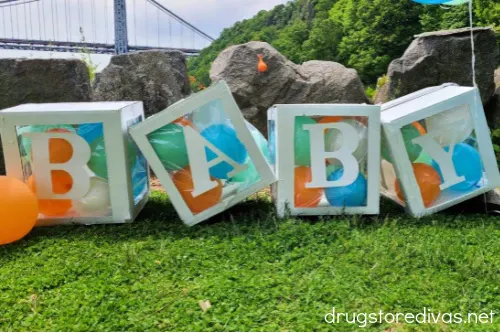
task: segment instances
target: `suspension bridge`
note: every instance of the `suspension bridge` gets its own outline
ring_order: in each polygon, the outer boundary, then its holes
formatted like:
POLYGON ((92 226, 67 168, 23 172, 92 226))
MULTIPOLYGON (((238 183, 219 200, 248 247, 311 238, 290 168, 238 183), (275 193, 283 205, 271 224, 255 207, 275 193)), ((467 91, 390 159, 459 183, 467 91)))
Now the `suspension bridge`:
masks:
POLYGON ((170 10, 159 0, 0 0, 0 49, 64 52, 86 52, 100 54, 122 54, 132 51, 152 49, 180 50, 187 55, 196 55, 203 48, 209 45, 214 39, 170 10))

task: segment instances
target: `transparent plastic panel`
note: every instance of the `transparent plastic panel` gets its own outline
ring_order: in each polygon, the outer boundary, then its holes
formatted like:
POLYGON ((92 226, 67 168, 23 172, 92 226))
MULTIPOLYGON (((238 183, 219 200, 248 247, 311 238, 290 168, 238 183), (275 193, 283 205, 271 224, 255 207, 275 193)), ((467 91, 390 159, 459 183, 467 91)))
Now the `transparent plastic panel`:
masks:
MULTIPOLYGON (((221 100, 215 99, 184 117, 164 126, 148 135, 148 139, 163 165, 192 213, 196 215, 225 201, 230 200, 237 194, 260 182, 261 178, 243 143, 230 119, 224 111, 221 100)), ((269 160, 269 152, 266 139, 257 129, 247 122, 247 127, 264 156, 269 160)))
POLYGON ((16 127, 20 148, 24 178, 29 187, 39 197, 40 218, 100 217, 111 216, 110 188, 107 179, 107 160, 104 142, 104 135, 102 122, 76 125, 68 124, 44 125, 29 125, 16 127), (83 166, 83 172, 89 179, 89 183, 82 182, 80 178, 74 179, 74 174, 69 170, 55 170, 49 171, 49 177, 43 177, 45 168, 42 149, 47 149, 45 143, 48 138, 48 155, 51 164, 63 164, 71 160, 75 156, 82 153, 81 147, 89 145, 90 149, 90 158, 88 164, 83 166), (38 135, 45 133, 58 136, 50 138, 44 135, 38 135), (76 187, 75 181, 80 181, 76 187), (35 138, 31 136, 35 133, 35 138))
POLYGON ((303 208, 332 207, 340 208, 355 207, 367 207, 367 183, 368 171, 367 167, 368 153, 368 117, 312 116, 296 116, 295 121, 294 144, 294 208, 303 208), (311 151, 311 131, 304 128, 311 124, 335 124, 335 128, 324 128, 324 152, 336 152, 335 157, 326 158, 323 162, 320 157, 316 163, 325 163, 316 167, 310 157, 315 155, 311 151), (324 170, 325 175, 314 175, 314 169, 324 170))
MULTIPOLYGON (((128 146, 128 154, 130 159, 131 175, 132 179, 131 179, 133 191, 134 203, 136 205, 140 202, 149 191, 148 165, 146 160, 144 156, 135 143, 129 135, 127 135, 129 145, 128 146)), ((143 116, 138 116, 138 117, 131 119, 127 121, 127 129, 143 120, 143 116)))
MULTIPOLYGON (((407 198, 411 200, 421 199, 427 209, 457 199, 478 189, 487 186, 488 181, 484 170, 483 161, 477 146, 475 131, 473 126, 472 115, 468 105, 464 105, 442 112, 433 116, 405 126, 401 130, 406 150, 406 156, 401 157, 409 158, 413 168, 399 177, 413 177, 418 183, 420 198, 407 198)), ((401 188, 399 181, 395 179, 392 191, 392 195, 397 197, 400 202, 406 199, 407 194, 412 192, 408 189, 401 188)))

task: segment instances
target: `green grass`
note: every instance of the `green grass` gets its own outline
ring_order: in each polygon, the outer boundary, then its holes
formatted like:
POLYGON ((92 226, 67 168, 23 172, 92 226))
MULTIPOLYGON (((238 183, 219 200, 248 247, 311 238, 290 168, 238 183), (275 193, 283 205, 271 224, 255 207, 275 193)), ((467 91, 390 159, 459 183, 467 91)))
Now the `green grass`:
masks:
POLYGON ((401 312, 418 313, 428 306, 434 312, 500 312, 500 223, 497 218, 484 215, 454 215, 438 214, 418 221, 385 206, 380 217, 338 217, 277 220, 270 204, 263 199, 247 201, 203 224, 190 228, 182 224, 164 195, 157 192, 136 223, 126 225, 49 227, 36 229, 21 242, 0 248, 0 330, 86 331, 231 330, 262 330, 285 331, 310 330, 471 330, 500 331, 500 313, 493 324, 377 324, 361 328, 349 323, 327 324, 323 317, 335 306, 337 311, 356 312, 401 312), (204 313, 198 303, 208 299, 213 306, 204 313))

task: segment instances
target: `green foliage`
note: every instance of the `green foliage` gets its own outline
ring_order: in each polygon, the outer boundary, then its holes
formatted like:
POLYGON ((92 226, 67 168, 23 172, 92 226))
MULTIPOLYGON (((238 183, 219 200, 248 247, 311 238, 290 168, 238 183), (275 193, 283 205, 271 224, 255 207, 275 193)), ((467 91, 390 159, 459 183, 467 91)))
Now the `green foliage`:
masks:
MULTIPOLYGON (((389 62, 402 55, 415 34, 429 31, 465 27, 469 26, 468 5, 453 6, 422 5, 409 0, 295 0, 284 5, 280 5, 269 11, 261 11, 253 18, 236 23, 233 27, 224 30, 220 37, 209 47, 203 50, 199 56, 190 60, 189 67, 192 75, 196 76, 203 85, 210 85, 209 71, 212 63, 220 52, 229 46, 256 40, 268 42, 294 62, 299 63, 312 59, 336 61, 356 69, 366 84, 374 84, 377 78, 386 72, 389 62)), ((488 0, 474 0, 474 21, 476 26, 492 26, 499 30, 500 22, 500 2, 488 0)))
POLYGON ((183 226, 165 195, 156 192, 136 223, 120 225, 46 227, 35 229, 27 238, 13 245, 0 247, 0 331, 354 331, 499 331, 500 322, 495 314, 494 324, 375 324, 362 328, 350 323, 327 324, 323 317, 335 307, 338 312, 396 312, 419 313, 427 306, 434 312, 498 312, 500 305, 498 286, 500 230, 497 217, 435 215, 417 220, 393 211, 393 207, 383 207, 380 217, 335 217, 276 220, 271 205, 265 198, 249 200, 203 224, 190 228, 183 226), (213 306, 204 313, 199 305, 202 300, 209 300, 213 306))
POLYGON ((497 161, 500 161, 500 129, 496 129, 492 130, 491 134, 493 145, 497 159, 497 161))
POLYGON ((85 40, 86 41, 83 29, 81 26, 80 29, 81 41, 84 45, 84 46, 80 48, 79 52, 82 53, 81 59, 86 65, 91 83, 93 83, 95 79, 97 72, 98 66, 99 65, 94 63, 91 57, 92 54, 89 49, 85 46, 85 40))

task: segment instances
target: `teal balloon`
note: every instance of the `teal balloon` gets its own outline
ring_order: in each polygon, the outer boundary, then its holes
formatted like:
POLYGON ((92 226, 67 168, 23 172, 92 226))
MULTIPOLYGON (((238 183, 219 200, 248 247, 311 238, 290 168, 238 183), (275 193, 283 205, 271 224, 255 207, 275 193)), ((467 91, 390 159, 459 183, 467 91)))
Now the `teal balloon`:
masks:
POLYGON ((184 169, 189 163, 189 159, 182 126, 173 123, 162 127, 148 135, 148 139, 154 150, 167 171, 174 171, 184 169))
MULTIPOLYGON (((422 147, 420 145, 412 143, 412 140, 420 136, 421 135, 417 128, 411 124, 401 127, 401 134, 402 134, 406 150, 409 158, 411 162, 414 162, 420 155, 422 151, 422 147)), ((385 135, 382 138, 382 146, 381 153, 383 158, 388 161, 391 162, 389 147, 386 140, 385 135)))
POLYGON ((452 0, 454 1, 449 1, 444 3, 444 5, 450 5, 455 6, 464 4, 468 4, 471 0, 452 0))
MULTIPOLYGON (((239 183, 243 183, 252 184, 260 181, 260 177, 256 168, 253 162, 248 158, 246 163, 247 169, 239 173, 231 178, 230 181, 239 183)), ((266 139, 259 130, 254 127, 250 122, 246 122, 247 126, 251 133, 253 138, 257 144, 260 150, 268 162, 270 160, 270 152, 268 147, 268 143, 266 139)))
POLYGON ((22 135, 24 133, 30 133, 35 132, 39 133, 46 132, 53 129, 64 129, 71 132, 76 133, 76 129, 70 125, 32 125, 28 126, 25 126, 16 130, 19 136, 19 140, 21 148, 22 155, 30 157, 32 144, 31 139, 30 139, 22 135))
POLYGON ((315 120, 309 117, 305 116, 299 116, 295 117, 294 146, 295 166, 310 166, 311 162, 310 149, 310 135, 309 131, 303 129, 303 125, 311 124, 315 124, 317 122, 315 120))
POLYGON ((413 162, 416 163, 422 163, 430 165, 432 165, 433 159, 428 154, 423 151, 422 152, 418 158, 413 162))
POLYGON ((249 160, 246 165, 247 165, 247 169, 244 170, 234 176, 230 179, 230 181, 240 183, 252 184, 258 182, 260 179, 258 172, 254 164, 254 163, 249 160))
POLYGON ((254 140, 257 144, 260 150, 268 162, 269 160, 270 162, 270 153, 267 140, 261 132, 250 123, 246 122, 248 129, 249 129, 254 140))
MULTIPOLYGON (((108 169, 107 156, 105 146, 105 142, 104 137, 101 136, 93 141, 90 145, 91 153, 91 157, 88 163, 88 166, 92 172, 94 172, 96 176, 106 180, 108 179, 108 169)), ((134 144, 131 140, 128 140, 128 165, 129 169, 132 169, 136 161, 137 157, 137 152, 136 148, 134 144)))

